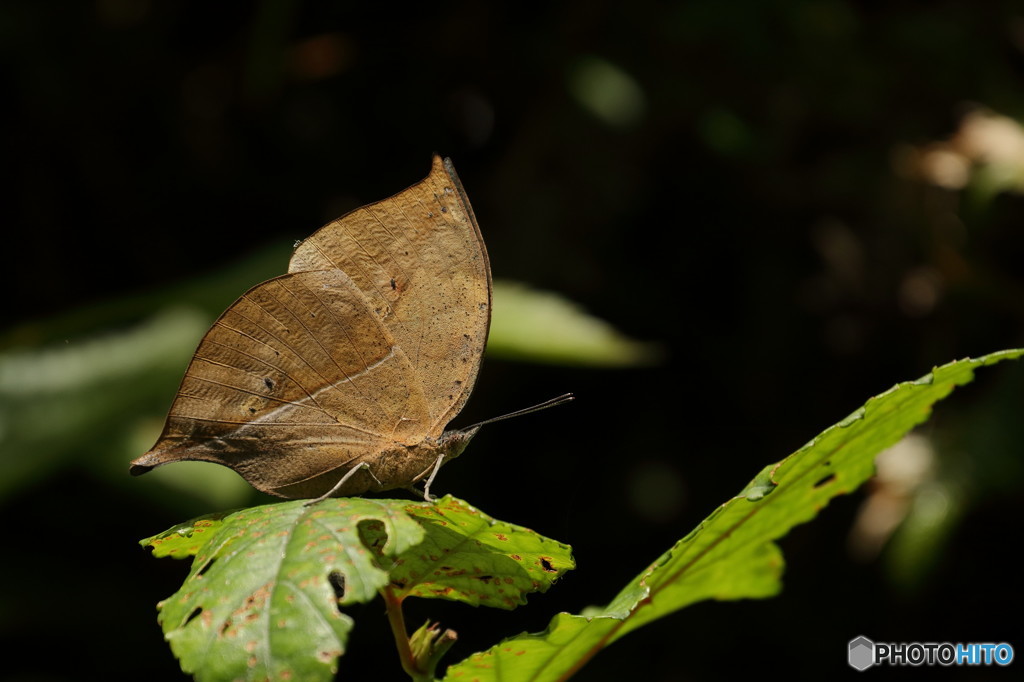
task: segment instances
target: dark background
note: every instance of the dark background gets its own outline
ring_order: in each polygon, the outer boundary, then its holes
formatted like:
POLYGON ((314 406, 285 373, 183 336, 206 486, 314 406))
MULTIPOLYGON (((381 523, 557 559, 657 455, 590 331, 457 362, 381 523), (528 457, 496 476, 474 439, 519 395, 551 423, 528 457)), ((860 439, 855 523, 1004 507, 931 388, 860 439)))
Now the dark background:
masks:
MULTIPOLYGON (((4 136, 4 346, 8 351, 60 347, 130 327, 189 282, 207 283, 263 249, 280 250, 276 266, 202 300, 211 316, 259 279, 284 271, 290 244, 346 210, 385 197, 424 177, 434 151, 453 157, 482 227, 495 275, 560 293, 634 338, 661 343, 661 363, 613 370, 488 359, 458 426, 573 390, 579 399, 568 407, 486 428, 460 460, 443 470, 435 491, 454 493, 491 514, 573 545, 579 568, 514 614, 433 602, 410 605, 410 625, 435 617, 461 634, 448 663, 522 630, 540 631, 553 613, 607 602, 631 578, 757 473, 886 388, 955 358, 1024 345, 1024 204, 1020 174, 1001 184, 968 157, 963 180, 936 181, 928 153, 962 153, 962 122, 973 111, 1024 119, 1024 8, 1013 2, 673 2, 447 3, 157 2, 104 1, 91 3, 9 2, 0 7, 0 127, 4 136), (614 102, 609 113, 585 95, 588 85, 614 102)), ((1023 375, 1020 368, 999 366, 950 400, 924 430, 938 451, 935 477, 959 493, 958 513, 941 525, 931 548, 897 571, 888 553, 857 560, 846 543, 862 494, 843 498, 782 542, 788 564, 784 592, 774 600, 700 604, 638 631, 598 656, 578 679, 716 679, 776 668, 799 679, 845 672, 845 643, 860 634, 882 641, 1007 641, 1024 647, 1019 563, 1023 375)), ((0 499, 6 532, 0 629, 10 679, 182 678, 155 622, 155 603, 175 591, 188 566, 150 558, 135 541, 210 508, 127 478, 127 453, 118 452, 116 477, 90 466, 117 419, 72 442, 0 499)), ((356 626, 340 677, 401 679, 381 605, 377 601, 354 610, 356 626)), ((153 420, 165 413, 184 362, 138 404, 153 420)), ((947 670, 949 677, 996 676, 1001 670, 947 670)))

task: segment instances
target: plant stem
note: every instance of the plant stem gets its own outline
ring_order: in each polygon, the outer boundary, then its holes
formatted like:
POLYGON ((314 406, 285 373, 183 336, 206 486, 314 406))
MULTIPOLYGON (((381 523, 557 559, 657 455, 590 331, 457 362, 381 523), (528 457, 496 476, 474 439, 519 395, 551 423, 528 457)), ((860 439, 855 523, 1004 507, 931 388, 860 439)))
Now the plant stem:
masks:
POLYGON ((429 682, 430 676, 419 670, 417 662, 411 650, 409 638, 404 620, 404 615, 401 608, 401 600, 394 594, 393 590, 389 584, 381 590, 386 607, 387 614, 403 669, 415 682, 429 682))

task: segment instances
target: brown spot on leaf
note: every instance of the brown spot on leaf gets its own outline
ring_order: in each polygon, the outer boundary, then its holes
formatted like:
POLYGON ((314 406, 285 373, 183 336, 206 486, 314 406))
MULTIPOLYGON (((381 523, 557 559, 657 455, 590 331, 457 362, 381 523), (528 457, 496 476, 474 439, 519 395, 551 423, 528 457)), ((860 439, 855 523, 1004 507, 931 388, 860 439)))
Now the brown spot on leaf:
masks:
POLYGON ((505 535, 500 533, 496 533, 495 536, 498 540, 505 541, 509 540, 507 539, 509 538, 505 535))
POLYGON ((246 622, 251 622, 259 618, 261 609, 266 603, 270 594, 271 583, 267 583, 245 598, 241 606, 232 613, 225 621, 222 625, 219 633, 223 636, 232 636, 238 633, 233 627, 234 619, 239 618, 246 622))

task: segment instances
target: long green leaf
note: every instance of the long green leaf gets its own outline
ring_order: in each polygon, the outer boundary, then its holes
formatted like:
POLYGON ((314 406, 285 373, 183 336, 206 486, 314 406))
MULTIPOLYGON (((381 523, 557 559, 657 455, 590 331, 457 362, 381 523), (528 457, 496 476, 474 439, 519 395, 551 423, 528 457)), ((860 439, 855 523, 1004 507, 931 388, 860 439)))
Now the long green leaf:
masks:
POLYGON ((833 497, 853 491, 872 475, 874 457, 929 417, 933 404, 947 396, 955 387, 972 381, 975 368, 1022 356, 1024 350, 1018 349, 950 363, 917 380, 900 384, 868 401, 863 407, 825 431, 789 457, 764 469, 741 493, 724 504, 626 586, 608 606, 579 615, 557 614, 543 633, 518 635, 448 668, 445 680, 565 680, 608 644, 643 625, 703 599, 727 600, 773 596, 781 589, 782 555, 773 541, 787 533, 794 526, 812 519, 833 497))

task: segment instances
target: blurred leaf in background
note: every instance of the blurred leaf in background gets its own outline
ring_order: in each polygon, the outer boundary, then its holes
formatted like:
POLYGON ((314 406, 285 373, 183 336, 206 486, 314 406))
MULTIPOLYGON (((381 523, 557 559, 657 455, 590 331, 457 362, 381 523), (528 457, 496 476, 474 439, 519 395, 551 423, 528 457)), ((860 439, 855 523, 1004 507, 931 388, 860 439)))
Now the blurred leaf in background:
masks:
POLYGON ((609 323, 584 312, 581 307, 553 292, 539 291, 521 283, 498 280, 494 284, 494 311, 487 350, 489 356, 535 362, 594 368, 609 367, 632 367, 656 363, 661 357, 661 349, 655 344, 636 341, 619 332, 609 323))
MULTIPOLYGON (((128 485, 151 492, 165 486, 164 497, 200 499, 215 509, 241 505, 252 495, 248 483, 227 469, 204 462, 182 462, 155 470, 149 485, 126 479, 127 462, 150 447, 162 429, 164 413, 198 342, 217 313, 210 313, 219 302, 240 295, 268 269, 265 254, 259 254, 216 277, 209 275, 169 290, 104 305, 108 315, 120 310, 129 315, 150 304, 158 311, 130 326, 75 336, 76 340, 30 348, 11 348, 0 355, 0 499, 63 469, 87 469, 116 488, 128 485), (251 283, 230 294, 228 289, 247 277, 251 283)), ((587 314, 560 296, 505 281, 495 285, 495 303, 488 355, 525 361, 595 367, 626 367, 651 362, 656 356, 655 347, 626 338, 607 323, 587 314)), ((96 318, 76 312, 11 332, 9 338, 50 335, 59 330, 70 333, 76 323, 92 322, 96 318)))

